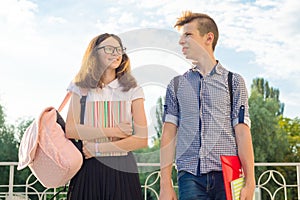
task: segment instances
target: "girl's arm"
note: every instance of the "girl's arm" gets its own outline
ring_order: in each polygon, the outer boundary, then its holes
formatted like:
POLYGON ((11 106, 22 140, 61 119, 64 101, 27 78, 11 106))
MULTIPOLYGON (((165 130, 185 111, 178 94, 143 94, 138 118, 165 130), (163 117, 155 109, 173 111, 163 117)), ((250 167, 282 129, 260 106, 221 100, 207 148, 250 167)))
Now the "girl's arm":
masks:
MULTIPOLYGON (((140 98, 135 100, 132 103, 132 113, 134 124, 134 135, 131 135, 121 140, 111 142, 103 143, 97 143, 97 148, 100 153, 113 152, 127 152, 147 147, 148 143, 148 130, 146 117, 144 107, 144 99, 140 98)), ((85 141, 83 151, 84 151, 87 158, 88 158, 95 155, 95 142, 89 141, 85 141)))
POLYGON ((134 135, 131 135, 121 140, 116 141, 107 143, 100 143, 99 146, 99 151, 102 152, 124 151, 127 152, 147 147, 148 145, 148 130, 146 117, 144 107, 144 99, 140 98, 139 99, 135 99, 132 103, 132 112, 134 128, 134 135))

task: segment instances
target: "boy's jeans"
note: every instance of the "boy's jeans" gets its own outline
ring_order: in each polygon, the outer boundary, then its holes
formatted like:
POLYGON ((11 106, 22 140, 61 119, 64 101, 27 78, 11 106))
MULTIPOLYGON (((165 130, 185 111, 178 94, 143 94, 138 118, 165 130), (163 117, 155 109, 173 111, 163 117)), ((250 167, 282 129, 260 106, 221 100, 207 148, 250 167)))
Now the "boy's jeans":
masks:
POLYGON ((185 171, 179 171, 178 174, 178 182, 179 196, 179 200, 226 200, 226 196, 224 186, 223 176, 221 171, 215 171, 200 175, 201 176, 196 176, 192 174, 185 171))

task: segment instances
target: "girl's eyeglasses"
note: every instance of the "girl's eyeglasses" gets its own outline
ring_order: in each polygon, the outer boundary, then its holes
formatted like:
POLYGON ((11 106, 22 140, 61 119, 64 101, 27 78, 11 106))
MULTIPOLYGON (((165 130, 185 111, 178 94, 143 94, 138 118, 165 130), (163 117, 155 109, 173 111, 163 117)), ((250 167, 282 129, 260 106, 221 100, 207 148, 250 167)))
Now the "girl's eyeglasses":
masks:
POLYGON ((96 48, 97 50, 102 49, 104 49, 104 52, 107 54, 111 54, 115 52, 116 50, 117 54, 121 55, 125 53, 126 49, 127 48, 123 48, 119 46, 120 47, 115 47, 108 45, 106 46, 104 46, 96 48))

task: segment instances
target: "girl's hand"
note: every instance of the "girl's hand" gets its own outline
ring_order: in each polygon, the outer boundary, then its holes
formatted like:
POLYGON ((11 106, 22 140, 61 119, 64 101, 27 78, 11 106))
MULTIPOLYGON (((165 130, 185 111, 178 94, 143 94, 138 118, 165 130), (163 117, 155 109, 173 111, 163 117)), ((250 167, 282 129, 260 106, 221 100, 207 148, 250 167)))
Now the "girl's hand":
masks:
POLYGON ((88 159, 94 157, 96 153, 94 152, 96 151, 95 147, 96 143, 91 141, 84 140, 82 141, 83 145, 83 148, 82 146, 83 153, 86 159, 88 159))
POLYGON ((132 134, 133 131, 131 123, 127 122, 122 122, 118 124, 117 127, 119 130, 119 132, 118 137, 123 138, 125 138, 132 134))

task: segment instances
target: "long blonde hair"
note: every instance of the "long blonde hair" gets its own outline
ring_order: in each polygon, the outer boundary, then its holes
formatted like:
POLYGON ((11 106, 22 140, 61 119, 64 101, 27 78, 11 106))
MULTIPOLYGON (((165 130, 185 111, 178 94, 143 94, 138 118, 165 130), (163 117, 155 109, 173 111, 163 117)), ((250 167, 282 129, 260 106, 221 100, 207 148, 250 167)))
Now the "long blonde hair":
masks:
MULTIPOLYGON (((82 64, 80 69, 76 76, 75 75, 74 83, 81 88, 85 88, 89 89, 98 87, 102 88, 103 82, 103 75, 107 67, 101 64, 100 59, 96 47, 102 42, 108 38, 112 37, 117 40, 122 48, 124 48, 121 39, 117 35, 105 33, 100 35, 99 35, 92 39, 89 44, 86 50, 82 60, 82 64)), ((137 86, 137 83, 134 77, 131 75, 130 60, 127 54, 125 52, 122 56, 122 60, 120 65, 116 70, 116 78, 118 78, 120 83, 123 88, 123 91, 128 91, 128 90, 137 86)))

